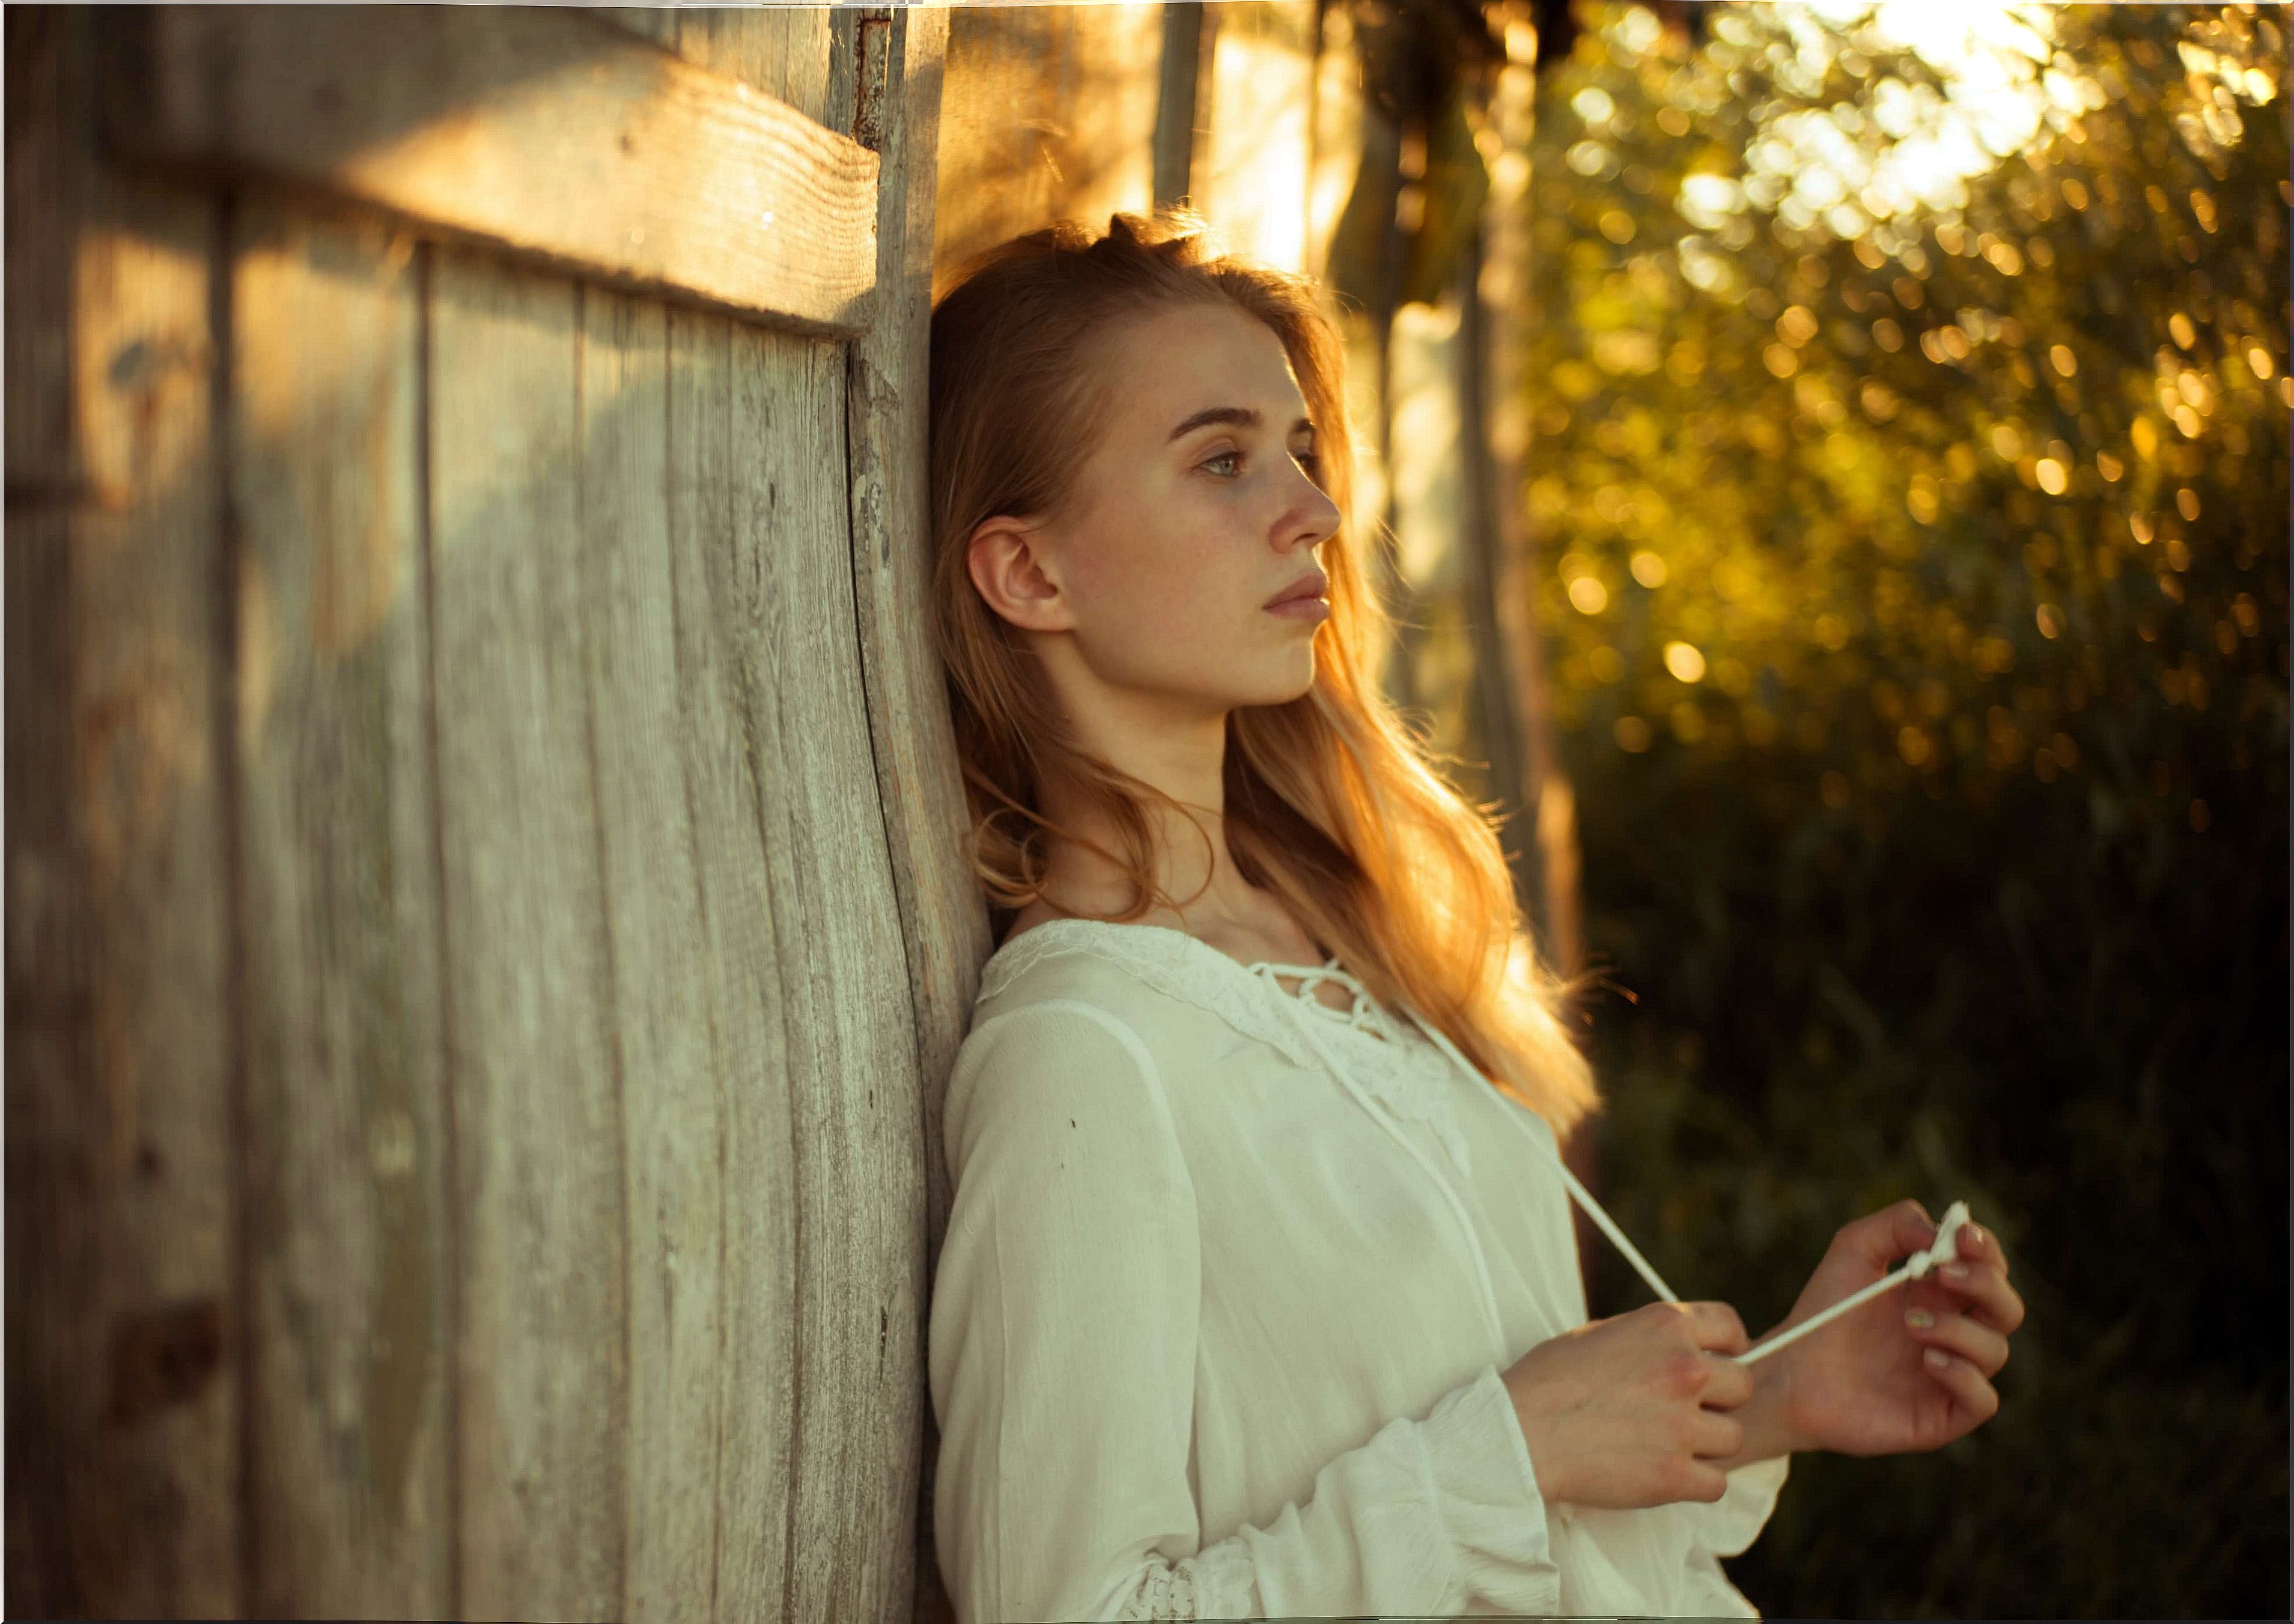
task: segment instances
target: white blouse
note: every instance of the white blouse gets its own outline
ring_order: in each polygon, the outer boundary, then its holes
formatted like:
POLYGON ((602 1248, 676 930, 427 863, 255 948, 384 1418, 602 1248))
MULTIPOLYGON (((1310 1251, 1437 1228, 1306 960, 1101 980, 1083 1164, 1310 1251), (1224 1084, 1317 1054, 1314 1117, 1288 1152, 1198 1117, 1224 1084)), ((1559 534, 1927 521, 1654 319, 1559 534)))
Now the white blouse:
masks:
POLYGON ((990 956, 947 1094, 944 1126, 955 1196, 929 1311, 929 1385, 941 1438, 933 1493, 940 1572, 960 1621, 1455 1614, 1756 1616, 1716 1561, 1745 1549, 1766 1522, 1788 1470, 1784 1458, 1738 1468, 1721 1499, 1619 1511, 1543 1502, 1501 1373, 1532 1346, 1588 1320, 1551 1129, 1370 996, 1333 959, 1318 967, 1243 963, 1183 930, 1062 918, 1025 930, 990 956), (1349 987, 1350 1013, 1313 995, 1322 978, 1349 987))

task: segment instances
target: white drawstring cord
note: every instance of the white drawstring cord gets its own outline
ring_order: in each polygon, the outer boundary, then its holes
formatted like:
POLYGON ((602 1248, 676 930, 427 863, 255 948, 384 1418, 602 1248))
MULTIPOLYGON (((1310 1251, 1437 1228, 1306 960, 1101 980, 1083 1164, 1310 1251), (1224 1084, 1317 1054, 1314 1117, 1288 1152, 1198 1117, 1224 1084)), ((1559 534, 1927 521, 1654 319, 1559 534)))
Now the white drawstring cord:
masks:
MULTIPOLYGON (((1339 1064, 1315 1027, 1319 1018, 1297 1006, 1313 995, 1303 992, 1297 998, 1270 981, 1277 996, 1289 1002, 1291 1019, 1326 1067, 1372 1118, 1419 1163, 1445 1196, 1461 1228, 1475 1264, 1485 1309, 1497 1345, 1497 1368, 1502 1371, 1511 1361, 1511 1354, 1491 1273, 1476 1229, 1452 1186, 1421 1150, 1357 1084, 1346 1067, 1339 1064)), ((1334 954, 1314 978, 1338 980, 1356 995, 1355 1012, 1371 1002, 1367 990, 1347 971, 1328 968, 1336 962, 1334 954)), ((1271 966, 1267 968, 1295 976, 1302 967, 1271 966)))
MULTIPOLYGON (((1772 1340, 1734 1358, 1740 1364, 1753 1364, 1904 1281, 1923 1278, 1935 1265, 1955 1257, 1957 1231, 1969 1217, 1965 1201, 1955 1201, 1948 1207, 1935 1241, 1893 1272, 1867 1286, 1772 1340)), ((1662 1300, 1677 1303, 1680 1301, 1551 1148, 1509 1111, 1506 1115, 1556 1166, 1572 1197, 1617 1247, 1662 1300)), ((1440 1029, 1411 1009, 1411 1018, 1466 1074, 1488 1084, 1440 1029)))
POLYGON ((1927 1249, 1914 1255, 1899 1269, 1857 1291, 1771 1341, 1737 1358, 1740 1364, 1753 1363, 1900 1283, 1924 1277, 1937 1264, 1953 1260, 1956 1255, 1957 1232, 1969 1218, 1965 1201, 1955 1201, 1947 1209, 1935 1240, 1927 1249))
MULTIPOLYGON (((1661 1300, 1676 1303, 1681 1301, 1653 1267, 1553 1150, 1509 1111, 1505 1114, 1534 1146, 1554 1164, 1572 1197, 1608 1238, 1615 1244, 1661 1300)), ((1487 1083, 1440 1028, 1411 1010, 1411 1018, 1462 1071, 1488 1086, 1487 1083)))

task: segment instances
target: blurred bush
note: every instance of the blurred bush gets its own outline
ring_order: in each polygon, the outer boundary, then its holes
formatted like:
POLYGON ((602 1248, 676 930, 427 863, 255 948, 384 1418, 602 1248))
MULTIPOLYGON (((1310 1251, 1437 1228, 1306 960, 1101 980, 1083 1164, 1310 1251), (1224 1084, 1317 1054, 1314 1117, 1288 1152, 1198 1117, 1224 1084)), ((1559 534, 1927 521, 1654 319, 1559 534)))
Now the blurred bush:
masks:
MULTIPOLYGON (((2004 1238, 2030 1308, 1992 1423, 1938 1455, 1871 1461, 1803 1457, 1770 1530, 1731 1571, 1765 1611, 1794 1616, 2285 1616, 2288 1607, 2288 211, 2285 13, 2273 6, 1857 7, 1718 7, 1693 45, 1641 6, 1586 6, 1574 51, 1544 76, 1533 174, 1538 316, 1529 498, 1566 751, 1580 797, 1589 945, 1624 997, 1593 1000, 1591 1044, 1613 1103, 1598 1131, 1618 1214, 1681 1291, 1734 1301, 1755 1332, 1779 1319, 1838 1224, 1902 1196, 1969 1202, 2004 1238)), ((1629 1272, 1608 1266, 1591 1282, 1596 1313, 1642 1300, 1629 1272)))

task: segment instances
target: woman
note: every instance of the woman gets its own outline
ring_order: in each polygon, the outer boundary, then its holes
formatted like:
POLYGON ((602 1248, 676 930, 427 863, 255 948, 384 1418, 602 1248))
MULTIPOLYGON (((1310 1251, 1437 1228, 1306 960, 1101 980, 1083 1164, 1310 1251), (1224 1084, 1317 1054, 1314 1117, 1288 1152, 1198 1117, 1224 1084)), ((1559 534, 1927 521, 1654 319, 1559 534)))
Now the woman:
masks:
MULTIPOLYGON (((955 1193, 929 1322, 937 1559, 960 1620, 1503 1613, 1752 1613, 1717 1563, 1757 1536, 1797 1449, 1867 1454, 1934 1449, 1987 1419, 2021 1307, 1996 1238, 1963 1230, 1959 1261, 1745 1366, 1746 1332, 1726 1303, 1662 1303, 1589 1324, 1556 1147, 1598 1095, 1555 1012, 1565 995, 1525 938, 1493 827, 1436 776, 1371 679, 1385 627, 1346 518, 1353 480, 1339 343, 1306 280, 1214 252, 1198 215, 1116 216, 1097 242, 1068 222, 991 249, 934 307, 931 371, 935 622, 974 820, 972 857, 1002 927, 947 1094, 945 1132, 955 1193)), ((1881 1276, 1936 1233, 1909 1201, 1843 1227, 1777 1334, 1881 1276)))

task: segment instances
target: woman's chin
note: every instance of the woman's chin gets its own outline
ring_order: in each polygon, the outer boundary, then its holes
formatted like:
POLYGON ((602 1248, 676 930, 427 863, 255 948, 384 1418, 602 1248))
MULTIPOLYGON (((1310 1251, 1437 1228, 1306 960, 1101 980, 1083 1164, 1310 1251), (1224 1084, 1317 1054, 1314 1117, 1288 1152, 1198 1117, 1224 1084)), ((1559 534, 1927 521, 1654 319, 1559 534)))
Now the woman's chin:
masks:
POLYGON ((1250 696, 1239 701, 1237 704, 1258 707, 1276 706, 1289 703, 1305 696, 1313 687, 1315 672, 1315 658, 1312 642, 1303 643, 1296 658, 1281 662, 1290 669, 1262 685, 1255 685, 1250 696))

